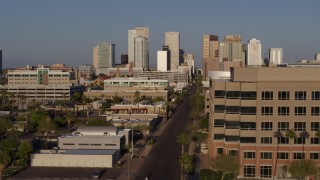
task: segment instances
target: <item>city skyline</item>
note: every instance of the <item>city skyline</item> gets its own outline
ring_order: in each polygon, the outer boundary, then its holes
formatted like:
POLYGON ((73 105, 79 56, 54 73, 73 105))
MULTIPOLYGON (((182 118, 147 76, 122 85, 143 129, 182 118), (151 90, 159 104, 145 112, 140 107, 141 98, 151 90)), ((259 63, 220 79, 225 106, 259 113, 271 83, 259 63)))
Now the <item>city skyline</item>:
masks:
POLYGON ((69 66, 75 67, 84 64, 92 64, 92 47, 101 42, 113 42, 116 46, 116 63, 120 63, 120 54, 128 54, 128 30, 137 27, 144 26, 150 28, 150 37, 149 41, 150 51, 150 67, 156 67, 156 61, 157 51, 163 49, 165 32, 175 31, 180 33, 180 48, 187 53, 195 53, 195 65, 201 68, 202 58, 202 35, 207 34, 215 34, 222 38, 226 35, 240 34, 243 38, 242 44, 253 38, 259 39, 262 45, 262 57, 267 56, 269 48, 276 47, 283 48, 283 62, 290 62, 305 59, 314 59, 316 53, 320 52, 320 38, 317 31, 319 27, 317 20, 320 2, 313 0, 307 3, 296 0, 291 1, 245 2, 230 1, 226 2, 216 2, 204 1, 200 2, 186 1, 184 3, 170 2, 171 6, 166 6, 166 1, 156 2, 145 1, 137 3, 127 1, 107 2, 101 1, 97 2, 79 1, 44 1, 34 0, 29 2, 13 1, 2 2, 0 8, 0 22, 2 23, 0 31, 0 48, 3 53, 3 68, 40 64, 64 63, 69 66))

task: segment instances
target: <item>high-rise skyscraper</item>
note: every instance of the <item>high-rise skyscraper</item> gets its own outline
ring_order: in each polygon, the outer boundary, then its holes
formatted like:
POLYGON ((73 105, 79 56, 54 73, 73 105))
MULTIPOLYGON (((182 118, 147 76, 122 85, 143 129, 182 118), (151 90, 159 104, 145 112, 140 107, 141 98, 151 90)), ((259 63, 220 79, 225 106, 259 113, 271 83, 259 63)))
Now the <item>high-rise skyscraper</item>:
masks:
POLYGON ((128 30, 128 63, 133 67, 148 69, 149 69, 149 28, 147 27, 137 27, 134 29, 128 30))
POLYGON ((93 66, 96 70, 96 73, 97 75, 101 73, 106 74, 107 72, 107 68, 110 68, 115 66, 115 45, 111 43, 101 43, 94 47, 93 50, 93 66))
POLYGON ((0 50, 0 74, 2 74, 2 50, 0 50))
POLYGON ((281 48, 270 48, 269 53, 269 63, 272 64, 276 64, 274 65, 281 64, 282 64, 283 60, 283 49, 281 48))
POLYGON ((248 66, 261 66, 263 63, 261 49, 262 49, 260 41, 254 38, 248 42, 247 49, 247 61, 246 61, 248 66))
POLYGON ((218 36, 212 35, 203 35, 203 42, 202 46, 203 62, 202 66, 203 72, 203 80, 208 80, 208 71, 220 70, 219 69, 219 43, 218 36))
POLYGON ((178 70, 180 53, 180 36, 179 32, 165 32, 165 45, 169 47, 170 53, 170 71, 176 71, 178 70))
POLYGON ((170 59, 170 51, 168 46, 163 46, 163 47, 162 51, 157 51, 157 71, 168 71, 169 67, 170 59))
POLYGON ((220 42, 220 58, 221 58, 226 61, 232 62, 233 61, 243 61, 242 52, 242 39, 241 35, 226 35, 223 41, 224 42, 220 42))
POLYGON ((128 64, 128 54, 121 54, 121 64, 124 65, 128 64))

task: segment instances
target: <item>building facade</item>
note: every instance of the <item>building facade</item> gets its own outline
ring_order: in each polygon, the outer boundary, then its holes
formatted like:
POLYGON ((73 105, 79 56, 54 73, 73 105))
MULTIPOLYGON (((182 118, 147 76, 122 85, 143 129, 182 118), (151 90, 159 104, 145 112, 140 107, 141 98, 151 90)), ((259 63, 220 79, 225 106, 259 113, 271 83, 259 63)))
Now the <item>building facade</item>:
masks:
POLYGON ((260 42, 261 41, 254 38, 250 40, 249 41, 247 45, 247 56, 246 65, 251 66, 259 66, 263 65, 262 54, 262 47, 260 42))
POLYGON ((272 179, 280 179, 291 178, 290 174, 286 172, 284 167, 294 160, 305 159, 313 159, 319 168, 320 163, 319 149, 320 139, 315 135, 320 129, 319 115, 320 117, 320 79, 319 81, 320 72, 318 68, 295 68, 271 67, 269 68, 249 67, 247 68, 231 68, 231 80, 210 80, 210 100, 209 153, 212 158, 220 154, 234 155, 239 157, 239 178, 272 179), (286 137, 287 130, 293 130, 297 137, 292 139, 286 137))
POLYGON ((128 64, 128 54, 121 54, 121 64, 124 65, 128 64))
POLYGON ((132 67, 148 69, 149 67, 149 28, 147 27, 137 27, 134 29, 128 30, 128 62, 131 66, 132 67))
POLYGON ((283 49, 281 48, 270 48, 269 53, 269 63, 271 64, 278 65, 283 63, 283 49))
POLYGON ((77 71, 77 77, 78 79, 82 78, 88 80, 92 80, 94 75, 95 75, 95 68, 91 65, 81 65, 83 66, 78 66, 77 71))
POLYGON ((177 70, 179 65, 180 49, 180 33, 178 32, 165 32, 165 45, 169 47, 170 53, 170 71, 175 71, 177 70))
POLYGON ((2 74, 2 68, 3 70, 2 63, 2 50, 0 50, 0 74, 2 74))
POLYGON ((202 61, 203 76, 203 80, 208 80, 208 72, 211 71, 219 70, 219 43, 218 36, 212 35, 203 35, 202 47, 203 63, 202 61))
POLYGON ((157 71, 161 71, 165 72, 169 70, 170 68, 170 51, 168 46, 163 46, 163 47, 162 51, 157 51, 157 71))
POLYGON ((94 47, 93 50, 93 67, 94 67, 96 71, 96 75, 101 74, 99 73, 105 74, 107 68, 110 68, 115 66, 115 45, 111 43, 101 43, 94 47))

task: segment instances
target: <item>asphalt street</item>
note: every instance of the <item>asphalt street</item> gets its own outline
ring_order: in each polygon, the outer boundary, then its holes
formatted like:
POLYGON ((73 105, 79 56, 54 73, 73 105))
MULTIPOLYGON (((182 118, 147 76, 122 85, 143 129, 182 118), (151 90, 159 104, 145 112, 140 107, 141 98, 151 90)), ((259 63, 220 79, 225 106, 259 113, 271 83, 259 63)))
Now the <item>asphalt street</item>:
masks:
POLYGON ((196 87, 192 86, 189 94, 185 98, 176 111, 172 114, 172 118, 166 123, 166 127, 160 137, 152 137, 158 140, 157 141, 152 149, 150 153, 146 158, 142 166, 135 179, 138 180, 146 179, 151 180, 164 180, 162 179, 171 180, 180 180, 180 172, 179 157, 181 154, 181 145, 177 143, 177 136, 183 132, 186 132, 191 125, 192 125, 192 121, 189 117, 189 113, 191 110, 190 96, 194 93, 196 87))

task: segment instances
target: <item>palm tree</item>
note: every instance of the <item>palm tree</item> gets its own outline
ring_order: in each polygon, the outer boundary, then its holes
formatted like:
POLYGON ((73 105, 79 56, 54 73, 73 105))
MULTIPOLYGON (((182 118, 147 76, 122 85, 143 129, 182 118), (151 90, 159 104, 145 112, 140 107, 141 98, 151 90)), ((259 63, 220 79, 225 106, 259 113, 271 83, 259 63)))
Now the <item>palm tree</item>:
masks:
MULTIPOLYGON (((286 132, 285 137, 290 139, 290 151, 289 164, 291 163, 293 158, 292 153, 292 147, 293 143, 292 143, 295 138, 297 138, 297 134, 296 133, 293 129, 288 129, 290 130, 286 130, 286 132)), ((289 172, 289 166, 287 166, 287 172, 289 172)), ((287 174, 286 172, 286 176, 287 178, 287 174)))
POLYGON ((67 128, 67 132, 70 133, 70 129, 71 123, 73 119, 74 116, 72 112, 67 112, 66 115, 66 119, 68 127, 67 128))
POLYGON ((191 156, 187 154, 184 154, 180 156, 179 163, 181 166, 181 180, 185 179, 186 178, 186 174, 191 172, 193 167, 191 166, 193 166, 192 162, 193 164, 192 160, 192 156, 191 156))
POLYGON ((181 156, 182 155, 184 154, 184 146, 189 143, 190 139, 187 135, 188 134, 182 133, 177 137, 177 143, 181 144, 182 150, 181 156))
POLYGON ((306 131, 302 131, 299 135, 303 142, 302 141, 303 145, 303 159, 305 159, 304 152, 304 150, 305 140, 310 138, 308 137, 310 136, 308 132, 306 131))
POLYGON ((274 132, 274 137, 277 138, 277 148, 276 155, 274 171, 273 179, 275 179, 277 166, 278 160, 278 156, 279 148, 280 140, 283 136, 282 132, 279 130, 274 132))

